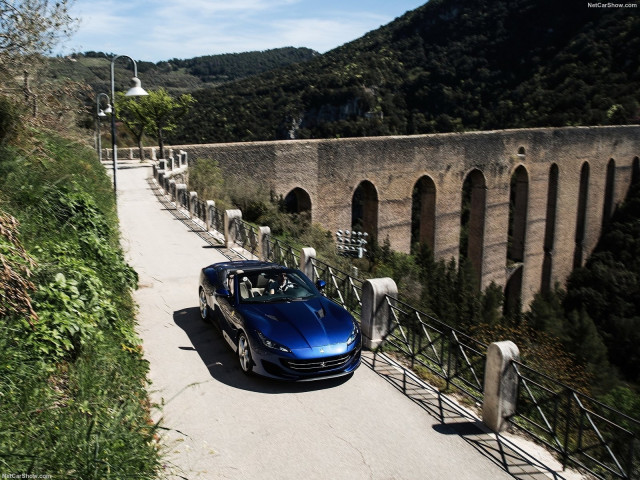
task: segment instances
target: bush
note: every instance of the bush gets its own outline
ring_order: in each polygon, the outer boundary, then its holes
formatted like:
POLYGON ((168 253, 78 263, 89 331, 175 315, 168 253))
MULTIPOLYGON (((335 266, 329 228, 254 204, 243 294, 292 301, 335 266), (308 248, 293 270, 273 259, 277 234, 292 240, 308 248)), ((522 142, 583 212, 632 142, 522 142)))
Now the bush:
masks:
POLYGON ((8 146, 0 164, 0 205, 7 213, 0 211, 0 259, 5 271, 0 276, 3 315, 0 330, 0 471, 51 475, 63 478, 155 478, 159 468, 159 455, 155 435, 157 426, 150 421, 149 404, 146 393, 148 364, 144 361, 134 327, 134 308, 131 293, 137 282, 136 273, 125 262, 119 243, 115 205, 110 183, 93 151, 55 135, 32 131, 34 144, 23 151, 14 145, 8 146), (6 308, 4 300, 9 295, 15 300, 6 308))

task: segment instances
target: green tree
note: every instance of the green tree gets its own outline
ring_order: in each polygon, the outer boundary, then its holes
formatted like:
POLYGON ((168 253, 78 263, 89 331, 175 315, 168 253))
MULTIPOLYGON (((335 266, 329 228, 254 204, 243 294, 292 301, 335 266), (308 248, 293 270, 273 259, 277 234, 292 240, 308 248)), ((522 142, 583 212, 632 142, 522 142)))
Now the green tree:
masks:
POLYGON ((188 112, 191 106, 195 101, 191 95, 184 94, 177 98, 172 97, 165 88, 152 91, 146 96, 134 98, 125 96, 119 92, 118 107, 118 117, 127 127, 135 137, 140 153, 140 159, 144 158, 142 141, 145 134, 149 135, 157 139, 160 150, 160 158, 164 158, 164 141, 165 133, 171 132, 176 128, 178 120, 188 112))
POLYGON ((123 92, 117 92, 116 111, 117 116, 127 128, 135 138, 139 151, 139 157, 142 161, 144 158, 143 139, 148 121, 142 110, 142 103, 137 98, 125 96, 123 92))
POLYGON ((154 91, 150 91, 148 96, 142 97, 138 101, 140 117, 145 120, 145 132, 157 139, 160 150, 160 157, 164 159, 164 142, 165 134, 173 131, 177 126, 178 120, 186 114, 195 102, 195 99, 189 94, 184 94, 177 98, 172 97, 165 88, 160 88, 154 91))

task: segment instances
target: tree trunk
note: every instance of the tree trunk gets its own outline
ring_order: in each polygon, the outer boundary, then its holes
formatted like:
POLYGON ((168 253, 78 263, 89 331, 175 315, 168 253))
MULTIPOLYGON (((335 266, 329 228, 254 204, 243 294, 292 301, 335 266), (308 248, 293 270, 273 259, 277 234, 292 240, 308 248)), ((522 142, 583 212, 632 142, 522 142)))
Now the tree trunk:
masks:
POLYGON ((144 149, 142 143, 142 139, 143 135, 141 135, 137 138, 137 142, 139 151, 140 162, 144 161, 145 158, 144 153, 144 149))
POLYGON ((160 157, 158 158, 165 159, 164 150, 164 145, 162 131, 161 129, 158 129, 157 133, 159 149, 160 157))

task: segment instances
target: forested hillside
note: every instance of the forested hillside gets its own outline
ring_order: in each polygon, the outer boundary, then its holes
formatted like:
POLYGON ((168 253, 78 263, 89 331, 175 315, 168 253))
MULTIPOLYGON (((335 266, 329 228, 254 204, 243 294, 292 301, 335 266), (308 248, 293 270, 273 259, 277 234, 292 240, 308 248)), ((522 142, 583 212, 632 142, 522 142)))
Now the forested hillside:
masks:
POLYGON ((202 89, 193 93, 200 106, 171 140, 175 143, 219 142, 423 133, 522 127, 631 123, 638 121, 640 76, 638 50, 640 43, 640 9, 622 8, 590 8, 585 4, 547 0, 433 0, 353 42, 311 60, 218 87, 202 89))
MULTIPOLYGON (((173 94, 185 93, 212 84, 218 84, 258 74, 298 62, 304 62, 319 54, 315 51, 305 48, 285 47, 271 50, 206 56, 183 60, 176 59, 155 63, 138 61, 138 72, 144 83, 145 87, 154 88, 164 87, 173 94)), ((92 51, 74 55, 68 58, 48 58, 41 75, 46 79, 70 79, 90 85, 95 92, 110 92, 110 63, 115 54, 92 51)), ((123 58, 115 63, 117 88, 122 89, 128 86, 128 82, 132 74, 131 65, 123 58)))

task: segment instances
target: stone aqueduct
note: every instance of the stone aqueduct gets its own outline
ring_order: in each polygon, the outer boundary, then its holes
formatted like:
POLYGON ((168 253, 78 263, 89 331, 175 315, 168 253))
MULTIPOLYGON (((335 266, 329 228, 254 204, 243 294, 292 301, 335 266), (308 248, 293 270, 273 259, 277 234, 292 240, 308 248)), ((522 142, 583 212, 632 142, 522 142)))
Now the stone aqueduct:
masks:
POLYGON ((437 259, 459 258, 462 223, 468 232, 466 254, 476 269, 482 289, 494 282, 522 299, 526 306, 536 292, 557 282, 563 283, 574 266, 582 264, 595 246, 603 225, 609 220, 615 206, 623 200, 633 179, 639 175, 640 126, 616 127, 574 127, 551 129, 527 129, 454 134, 311 140, 173 146, 187 152, 190 161, 217 161, 226 176, 240 182, 267 183, 271 190, 285 198, 294 210, 309 210, 313 221, 332 231, 350 229, 356 216, 363 229, 382 241, 387 237, 393 249, 408 253, 412 239, 427 242, 437 259))

